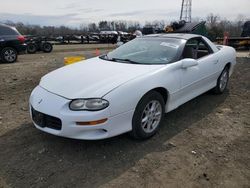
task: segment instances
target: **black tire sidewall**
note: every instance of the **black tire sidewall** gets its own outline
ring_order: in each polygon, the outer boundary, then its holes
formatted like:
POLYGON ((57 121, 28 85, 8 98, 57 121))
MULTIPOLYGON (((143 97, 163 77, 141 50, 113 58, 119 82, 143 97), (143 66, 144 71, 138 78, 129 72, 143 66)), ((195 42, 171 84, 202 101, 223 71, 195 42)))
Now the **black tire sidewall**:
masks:
POLYGON ((29 54, 33 54, 36 53, 37 49, 36 45, 32 43, 30 45, 29 43, 27 47, 27 51, 29 54), (31 51, 28 49, 32 46, 34 49, 34 51, 31 51))
POLYGON ((1 60, 6 63, 13 63, 17 61, 18 54, 16 50, 14 48, 10 47, 7 47, 3 48, 0 55, 1 55, 1 60), (14 51, 15 55, 15 59, 13 61, 9 61, 5 59, 4 55, 5 51, 8 51, 6 50, 10 50, 14 51))
POLYGON ((53 49, 53 48, 52 44, 51 44, 47 42, 43 44, 42 45, 43 52, 48 53, 50 53, 53 49), (45 48, 46 45, 50 46, 49 50, 45 48))
POLYGON ((216 94, 220 94, 224 93, 224 92, 227 88, 229 80, 229 68, 227 67, 225 67, 219 77, 217 81, 217 84, 214 90, 214 91, 216 94), (220 89, 220 85, 221 77, 224 73, 226 70, 227 74, 227 82, 225 88, 222 90, 220 89))
POLYGON ((165 105, 164 100, 161 94, 155 91, 151 91, 151 92, 144 95, 137 105, 132 120, 132 130, 131 134, 134 138, 141 139, 146 139, 152 137, 158 130, 160 126, 161 126, 165 111, 165 105), (160 122, 156 129, 152 132, 151 133, 147 133, 142 129, 141 124, 141 119, 143 111, 148 103, 153 100, 157 100, 161 104, 162 110, 162 114, 160 122))

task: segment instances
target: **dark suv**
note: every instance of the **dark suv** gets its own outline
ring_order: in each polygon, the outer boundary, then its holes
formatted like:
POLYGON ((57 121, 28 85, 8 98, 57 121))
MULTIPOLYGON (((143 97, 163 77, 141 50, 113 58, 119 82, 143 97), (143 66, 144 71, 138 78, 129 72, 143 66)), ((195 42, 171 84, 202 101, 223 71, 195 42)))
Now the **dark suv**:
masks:
POLYGON ((4 62, 11 63, 15 62, 17 59, 18 54, 24 53, 26 50, 25 37, 20 34, 16 29, 17 28, 12 27, 2 24, 0 24, 0 60, 4 62))

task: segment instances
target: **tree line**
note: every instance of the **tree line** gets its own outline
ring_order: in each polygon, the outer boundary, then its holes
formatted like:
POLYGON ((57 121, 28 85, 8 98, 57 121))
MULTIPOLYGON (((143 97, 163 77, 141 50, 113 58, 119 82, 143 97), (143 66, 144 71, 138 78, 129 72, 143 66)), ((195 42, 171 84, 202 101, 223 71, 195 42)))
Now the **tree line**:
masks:
MULTIPOLYGON (((81 24, 78 28, 74 28, 65 26, 45 26, 26 24, 19 22, 16 23, 11 21, 5 21, 4 23, 8 25, 14 26, 24 35, 41 35, 48 36, 71 35, 81 35, 95 32, 99 32, 105 30, 112 30, 128 32, 132 33, 137 30, 141 30, 146 25, 152 25, 158 28, 164 29, 164 27, 172 23, 163 20, 159 21, 158 20, 151 22, 147 22, 143 25, 138 22, 134 21, 128 21, 124 20, 118 21, 108 21, 104 20, 97 23, 81 24)), ((225 31, 229 32, 230 36, 240 36, 242 31, 242 27, 244 23, 247 19, 243 15, 239 15, 236 20, 232 21, 221 17, 219 15, 215 15, 211 13, 205 18, 207 19, 194 18, 192 22, 206 21, 206 23, 208 34, 211 38, 223 37, 225 31)))

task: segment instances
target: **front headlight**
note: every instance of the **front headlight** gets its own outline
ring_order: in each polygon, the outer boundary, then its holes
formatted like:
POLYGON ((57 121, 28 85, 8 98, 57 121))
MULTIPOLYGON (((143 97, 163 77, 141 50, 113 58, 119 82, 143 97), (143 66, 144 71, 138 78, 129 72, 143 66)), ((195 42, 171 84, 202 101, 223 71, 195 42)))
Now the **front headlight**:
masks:
POLYGON ((78 99, 74 100, 70 103, 69 108, 74 111, 79 111, 83 110, 92 111, 97 111, 102 110, 108 107, 109 106, 109 102, 103 99, 93 98, 95 99, 78 99))

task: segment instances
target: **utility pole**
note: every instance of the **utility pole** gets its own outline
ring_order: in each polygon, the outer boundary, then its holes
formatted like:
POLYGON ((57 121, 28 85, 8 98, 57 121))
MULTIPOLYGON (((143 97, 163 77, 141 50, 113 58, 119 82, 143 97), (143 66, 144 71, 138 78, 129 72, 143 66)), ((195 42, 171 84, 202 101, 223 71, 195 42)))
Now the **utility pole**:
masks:
POLYGON ((185 20, 187 22, 191 22, 192 8, 192 0, 182 0, 181 12, 180 17, 180 21, 183 20, 185 20))

